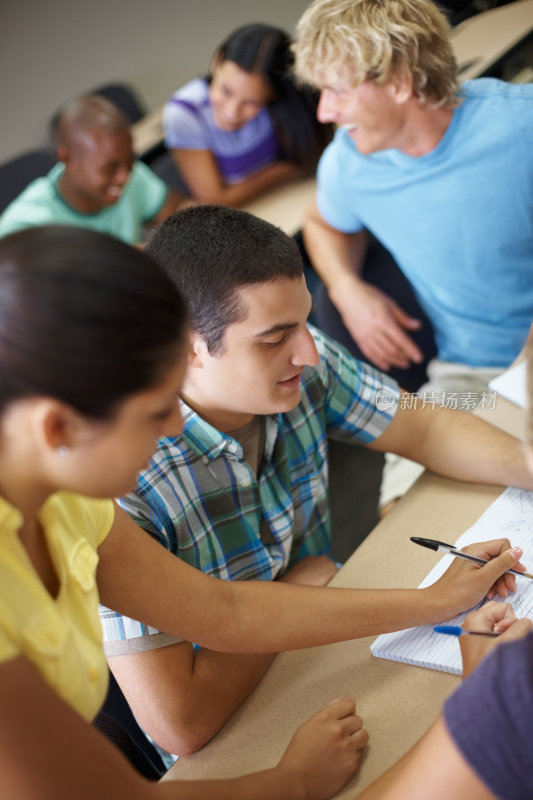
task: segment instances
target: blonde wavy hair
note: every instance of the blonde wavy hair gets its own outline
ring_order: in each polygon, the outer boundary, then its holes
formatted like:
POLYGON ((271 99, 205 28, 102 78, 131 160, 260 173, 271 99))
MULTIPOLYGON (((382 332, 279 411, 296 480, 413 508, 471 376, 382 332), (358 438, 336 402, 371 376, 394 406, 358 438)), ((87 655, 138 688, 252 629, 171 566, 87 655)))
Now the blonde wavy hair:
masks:
POLYGON ((449 38, 449 26, 445 16, 431 0, 314 0, 299 20, 293 48, 296 74, 300 81, 319 88, 337 79, 340 73, 356 86, 365 81, 384 84, 396 77, 412 75, 414 92, 421 102, 433 108, 441 107, 452 108, 458 105, 457 95, 459 87, 456 61, 449 38))

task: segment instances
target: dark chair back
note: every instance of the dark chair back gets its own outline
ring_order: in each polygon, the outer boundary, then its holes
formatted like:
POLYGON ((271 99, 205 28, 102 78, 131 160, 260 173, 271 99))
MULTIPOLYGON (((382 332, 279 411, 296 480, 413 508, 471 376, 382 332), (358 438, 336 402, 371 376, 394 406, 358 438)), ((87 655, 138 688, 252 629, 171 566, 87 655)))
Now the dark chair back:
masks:
POLYGON ((190 191, 188 187, 174 163, 169 152, 165 150, 161 154, 156 156, 146 162, 152 171, 157 175, 170 187, 178 192, 190 197, 190 191))
MULTIPOLYGON (((116 83, 118 84, 106 84, 88 91, 83 94, 94 95, 98 95, 103 97, 117 107, 126 117, 128 121, 132 124, 145 116, 146 112, 141 102, 133 90, 125 84, 116 83)), ((62 106, 50 117, 48 134, 52 145, 55 148, 57 126, 62 110, 62 106)))
POLYGON ((28 151, 0 165, 0 213, 22 192, 31 181, 46 174, 56 162, 55 157, 51 151, 45 148, 28 151))
POLYGON ((135 719, 127 701, 111 672, 107 697, 101 710, 92 723, 123 752, 132 764, 142 775, 151 780, 159 780, 166 771, 165 766, 157 750, 147 738, 135 719))
POLYGON ((136 122, 147 114, 140 100, 133 90, 125 84, 121 84, 117 83, 104 85, 94 89, 89 93, 100 95, 104 97, 120 109, 128 119, 131 124, 136 122))

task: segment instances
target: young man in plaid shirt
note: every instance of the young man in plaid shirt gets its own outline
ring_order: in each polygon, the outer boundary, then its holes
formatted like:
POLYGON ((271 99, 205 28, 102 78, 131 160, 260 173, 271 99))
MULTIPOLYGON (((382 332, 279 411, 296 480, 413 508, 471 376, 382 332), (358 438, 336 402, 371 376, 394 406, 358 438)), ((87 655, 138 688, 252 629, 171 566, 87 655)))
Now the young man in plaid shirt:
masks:
MULTIPOLYGON (((325 585, 339 568, 328 556, 330 545, 327 437, 411 457, 442 474, 476 482, 529 485, 518 441, 462 411, 415 407, 399 402, 400 391, 394 381, 368 365, 358 361, 334 341, 306 324, 312 308, 297 244, 279 229, 245 212, 225 207, 197 206, 177 213, 155 231, 145 250, 160 263, 188 301, 191 319, 189 363, 180 399, 185 431, 178 437, 159 439, 156 453, 141 474, 135 491, 120 503, 142 527, 176 555, 212 576, 233 580, 278 580, 311 585, 325 585)), ((102 618, 109 662, 141 725, 167 750, 184 754, 197 750, 218 731, 258 683, 275 656, 215 653, 175 639, 103 608, 102 618)), ((372 593, 371 609, 359 609, 367 623, 363 635, 380 632, 391 617, 390 592, 372 593)), ((415 624, 413 608, 393 608, 405 627, 415 624)))

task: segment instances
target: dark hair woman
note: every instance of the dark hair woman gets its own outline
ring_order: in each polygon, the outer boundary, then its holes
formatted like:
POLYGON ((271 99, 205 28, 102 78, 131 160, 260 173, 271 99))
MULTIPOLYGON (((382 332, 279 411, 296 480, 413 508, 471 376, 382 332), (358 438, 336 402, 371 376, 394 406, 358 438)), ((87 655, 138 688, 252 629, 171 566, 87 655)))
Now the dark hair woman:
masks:
MULTIPOLYGON (((182 299, 159 267, 145 254, 111 237, 84 229, 57 226, 28 229, 0 240, 0 709, 0 797, 21 800, 67 800, 92 797, 173 798, 326 798, 337 792, 356 771, 367 736, 349 698, 340 698, 302 726, 276 768, 228 781, 152 783, 141 776, 94 726, 90 725, 106 695, 108 671, 102 648, 98 601, 174 635, 230 652, 270 652, 337 639, 338 590, 215 580, 175 558, 138 527, 110 498, 130 491, 161 435, 177 435, 182 427, 177 398, 186 364, 187 317, 182 299), (292 620, 298 628, 268 625, 271 613, 292 620), (320 610, 328 607, 330 612, 320 622, 320 610)), ((348 636, 356 618, 353 593, 347 590, 344 628, 348 636)))
POLYGON ((333 134, 332 126, 320 124, 315 116, 319 94, 309 88, 298 86, 292 72, 293 59, 290 38, 284 31, 269 25, 257 23, 243 26, 233 31, 217 49, 213 57, 209 77, 192 80, 175 93, 165 105, 163 117, 166 144, 180 173, 194 198, 207 202, 235 206, 246 202, 263 191, 299 173, 312 173, 324 148, 333 134))

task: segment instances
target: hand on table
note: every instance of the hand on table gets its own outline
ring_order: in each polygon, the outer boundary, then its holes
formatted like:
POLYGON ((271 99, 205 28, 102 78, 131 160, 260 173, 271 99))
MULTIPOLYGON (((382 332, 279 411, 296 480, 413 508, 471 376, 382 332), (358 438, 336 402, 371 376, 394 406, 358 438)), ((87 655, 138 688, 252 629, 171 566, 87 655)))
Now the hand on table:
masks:
POLYGON ((367 746, 368 736, 361 719, 355 712, 355 701, 349 697, 343 697, 335 700, 298 728, 278 766, 289 774, 303 789, 302 796, 309 800, 322 800, 330 797, 340 791, 353 776, 359 767, 362 759, 362 750, 367 746))

